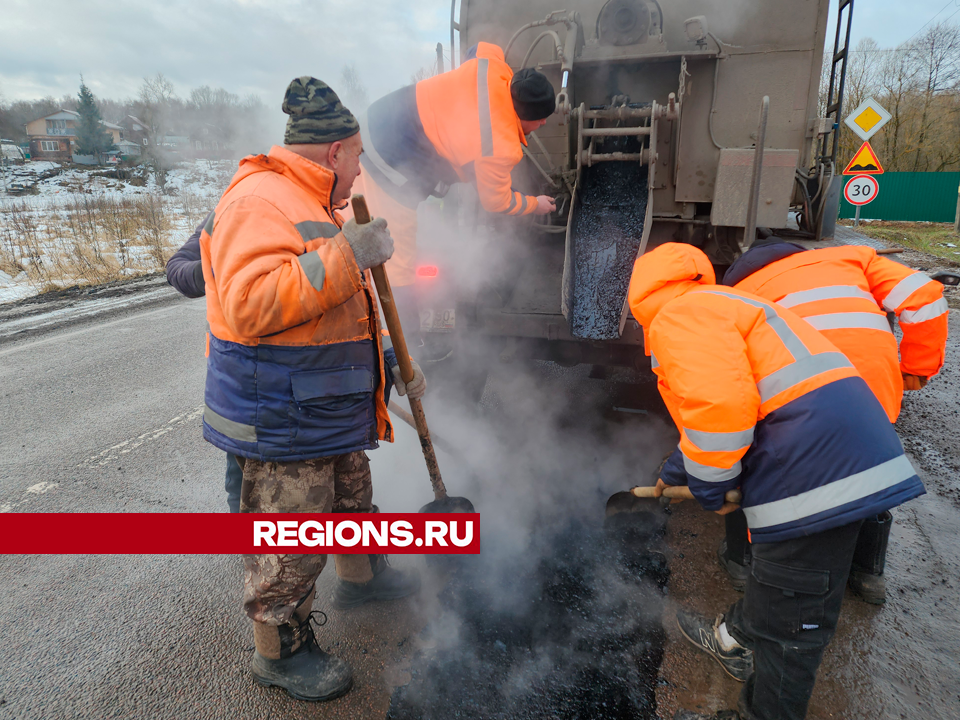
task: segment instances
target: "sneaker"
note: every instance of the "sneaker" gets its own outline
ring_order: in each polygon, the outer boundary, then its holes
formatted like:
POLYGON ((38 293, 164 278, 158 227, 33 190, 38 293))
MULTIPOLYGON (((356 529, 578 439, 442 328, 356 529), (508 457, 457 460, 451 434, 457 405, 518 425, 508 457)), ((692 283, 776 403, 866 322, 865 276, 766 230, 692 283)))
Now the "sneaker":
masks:
POLYGON ((867 603, 877 605, 884 605, 886 600, 885 579, 882 574, 878 575, 854 568, 851 571, 848 580, 848 586, 852 591, 867 603))
POLYGON ((749 564, 742 565, 728 558, 727 549, 727 540, 724 538, 719 545, 717 553, 719 563, 728 575, 733 588, 740 592, 744 592, 751 569, 749 564))
POLYGON ((417 592, 420 588, 420 576, 416 569, 404 572, 387 564, 385 556, 379 556, 374 576, 370 581, 360 584, 339 580, 331 597, 331 603, 338 610, 351 609, 372 601, 384 601, 404 598, 417 592))
POLYGON ((719 627, 723 621, 723 615, 719 615, 712 623, 708 617, 681 608, 677 612, 677 621, 680 631, 692 644, 708 653, 719 662, 726 673, 739 682, 744 682, 753 670, 753 652, 739 645, 729 650, 725 650, 720 642, 719 627))

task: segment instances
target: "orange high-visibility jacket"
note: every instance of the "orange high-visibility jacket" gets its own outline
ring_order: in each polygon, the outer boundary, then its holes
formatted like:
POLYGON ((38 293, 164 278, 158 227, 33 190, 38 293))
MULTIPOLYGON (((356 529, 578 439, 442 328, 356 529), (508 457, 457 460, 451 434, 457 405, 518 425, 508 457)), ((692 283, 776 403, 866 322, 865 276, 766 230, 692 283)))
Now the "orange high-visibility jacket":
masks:
POLYGON ((371 293, 371 278, 359 270, 352 250, 340 231, 341 220, 330 205, 336 177, 331 171, 276 145, 267 155, 245 157, 200 236, 209 328, 204 436, 217 447, 241 456, 276 461, 309 459, 376 447, 378 440, 393 440, 383 392, 387 384, 377 305, 371 293))
POLYGON ((362 160, 364 168, 384 190, 411 208, 431 194, 442 195, 446 190, 437 188, 454 182, 475 180, 482 206, 489 212, 519 215, 533 213, 537 198, 512 190, 511 171, 521 161, 526 140, 512 101, 510 86, 513 72, 505 62, 502 49, 493 44, 480 42, 475 56, 456 69, 424 80, 390 94, 372 104, 363 123, 365 150, 362 160))
POLYGON ((714 285, 714 272, 704 252, 689 245, 669 242, 636 259, 628 296, 631 311, 646 331, 647 345, 662 397, 681 434, 678 450, 662 470, 661 478, 668 484, 687 484, 705 509, 719 509, 726 491, 739 486, 753 542, 774 542, 819 532, 874 515, 922 493, 923 488, 881 406, 849 360, 821 334, 791 312, 741 290, 714 285))
POLYGON ((873 248, 858 246, 831 247, 806 251, 792 243, 770 243, 751 249, 728 269, 723 283, 753 293, 790 309, 819 330, 850 359, 883 405, 891 422, 896 421, 900 411, 903 389, 902 373, 926 377, 934 376, 943 365, 948 328, 948 306, 942 295, 942 285, 923 274, 876 254, 873 248), (897 314, 903 335, 898 354, 897 342, 884 311, 897 314))

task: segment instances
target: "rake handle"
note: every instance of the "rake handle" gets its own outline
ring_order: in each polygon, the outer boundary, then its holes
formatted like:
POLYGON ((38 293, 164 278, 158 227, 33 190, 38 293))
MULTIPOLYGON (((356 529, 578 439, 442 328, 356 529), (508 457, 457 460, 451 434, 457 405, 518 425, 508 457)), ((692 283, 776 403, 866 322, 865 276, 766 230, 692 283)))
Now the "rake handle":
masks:
MULTIPOLYGON (((689 500, 695 499, 688 486, 669 486, 663 489, 662 496, 672 499, 689 500)), ((640 486, 632 488, 630 492, 636 497, 645 498, 653 498, 657 497, 654 486, 640 486)), ((730 490, 725 493, 725 502, 733 504, 741 504, 742 500, 742 493, 738 490, 730 490)))

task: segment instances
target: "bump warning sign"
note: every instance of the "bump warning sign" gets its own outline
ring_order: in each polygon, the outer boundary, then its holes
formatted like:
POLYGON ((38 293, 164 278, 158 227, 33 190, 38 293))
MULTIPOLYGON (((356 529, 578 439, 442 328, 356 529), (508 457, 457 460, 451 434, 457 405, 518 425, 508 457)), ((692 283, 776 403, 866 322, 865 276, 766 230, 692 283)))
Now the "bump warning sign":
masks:
POLYGON ((843 172, 843 175, 876 175, 883 174, 884 171, 880 163, 869 142, 865 142, 853 157, 843 172))

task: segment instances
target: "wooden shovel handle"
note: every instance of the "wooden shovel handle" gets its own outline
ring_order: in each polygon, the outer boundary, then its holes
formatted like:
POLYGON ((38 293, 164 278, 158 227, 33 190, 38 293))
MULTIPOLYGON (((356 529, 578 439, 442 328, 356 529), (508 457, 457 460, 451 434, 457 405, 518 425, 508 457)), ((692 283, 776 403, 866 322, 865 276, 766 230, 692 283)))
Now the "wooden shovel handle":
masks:
MULTIPOLYGON (((669 486, 663 489, 662 496, 672 499, 690 500, 695 498, 694 497, 688 486, 669 486)), ((632 487, 631 492, 634 496, 644 498, 651 498, 656 497, 655 491, 655 487, 651 486, 632 487)), ((741 504, 742 500, 742 493, 738 490, 730 490, 725 493, 725 502, 735 504, 741 504)))
MULTIPOLYGON (((413 368, 389 282, 384 265, 371 268, 385 322, 395 351, 400 370, 401 377, 406 384, 412 381, 414 374, 413 368)), ((408 396, 409 403, 418 434, 436 500, 447 498, 447 492, 440 473, 436 456, 421 401, 408 396)), ((360 225, 369 223, 371 219, 364 197, 360 195, 354 195, 351 202, 356 223, 360 225)))

